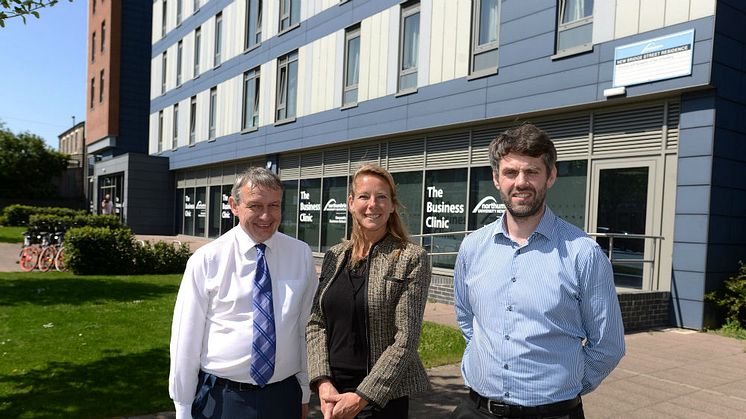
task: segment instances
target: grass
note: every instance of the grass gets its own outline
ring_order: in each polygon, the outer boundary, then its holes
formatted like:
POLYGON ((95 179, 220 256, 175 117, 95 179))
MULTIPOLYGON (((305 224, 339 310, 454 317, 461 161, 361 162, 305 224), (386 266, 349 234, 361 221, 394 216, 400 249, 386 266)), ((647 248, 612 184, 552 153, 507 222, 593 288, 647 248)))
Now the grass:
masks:
MULTIPOLYGON (((0 273, 0 418, 58 418, 62 417, 91 418, 130 416, 173 410, 173 405, 168 395, 169 341, 172 312, 181 275, 123 276, 77 276, 67 273, 37 273, 0 273)), ((457 329, 425 322, 419 351, 426 367, 460 362, 465 343, 457 329)))
POLYGON ((0 243, 23 243, 23 237, 22 233, 26 230, 26 227, 20 227, 0 226, 0 243))
POLYGON ((64 273, 1 273, 0 278, 0 417, 35 418, 57 418, 61 417, 94 418, 151 413, 173 408, 167 392, 168 365, 169 361, 168 348, 171 316, 180 275, 103 277, 79 277, 64 273))
POLYGON ((424 322, 418 351, 423 363, 426 368, 460 362, 465 348, 465 341, 460 332, 454 328, 430 322, 424 322))

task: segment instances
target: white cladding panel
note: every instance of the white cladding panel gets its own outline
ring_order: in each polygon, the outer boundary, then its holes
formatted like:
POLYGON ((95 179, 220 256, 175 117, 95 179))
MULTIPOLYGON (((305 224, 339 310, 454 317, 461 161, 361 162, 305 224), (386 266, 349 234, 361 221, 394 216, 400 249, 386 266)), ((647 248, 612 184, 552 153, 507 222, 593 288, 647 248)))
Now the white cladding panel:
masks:
POLYGON ((157 134, 158 126, 159 112, 156 112, 149 115, 149 154, 153 154, 157 153, 157 134))
POLYGON ((639 32, 644 32, 664 27, 665 7, 665 1, 643 1, 640 5, 640 11, 639 32))
POLYGON ((638 29, 640 6, 640 0, 617 0, 616 13, 615 38, 620 38, 632 35, 638 33, 638 29))
MULTIPOLYGON (((617 0, 616 4, 614 24, 615 31, 614 35, 615 39, 641 33, 708 16, 714 15, 716 0, 617 0)), ((610 23, 608 17, 604 12, 606 4, 601 2, 595 2, 600 4, 601 10, 594 10, 594 43, 597 44, 608 40, 595 27, 599 25, 608 27, 610 23)))
POLYGON ((418 44, 417 79, 418 77, 417 86, 418 88, 428 84, 430 62, 429 58, 430 46, 431 41, 430 37, 424 34, 431 34, 432 10, 432 3, 429 1, 425 1, 420 4, 420 30, 418 44))
MULTIPOLYGON (((430 52, 429 63, 429 77, 428 84, 434 84, 469 75, 468 74, 469 45, 471 26, 471 4, 469 0, 433 0, 432 4, 430 40, 430 52)), ((427 21, 426 9, 422 9, 420 18, 427 21)))
POLYGON ((151 59, 150 95, 151 100, 161 95, 161 91, 162 57, 163 56, 159 55, 151 59))
MULTIPOLYGON (((303 69, 306 67, 311 65, 305 58, 305 53, 302 57, 300 51, 305 49, 309 46, 305 46, 299 49, 298 54, 297 69, 298 73, 296 78, 297 82, 296 91, 296 118, 298 118, 306 115, 303 111, 301 104, 304 103, 306 94, 304 90, 308 88, 307 84, 313 84, 317 82, 320 84, 323 83, 323 79, 315 80, 313 82, 306 80, 306 77, 303 77, 303 69)), ((277 72, 276 68, 274 72, 277 72)))
POLYGON ((209 129, 209 105, 210 93, 209 89, 197 94, 197 101, 196 105, 197 109, 196 113, 197 115, 195 133, 195 142, 205 141, 208 139, 209 129))
POLYGON ((162 7, 162 1, 153 1, 152 19, 151 42, 154 43, 160 39, 161 39, 161 29, 162 7))
POLYGON ((264 118, 260 114, 260 125, 267 125, 275 123, 275 116, 274 112, 276 101, 276 86, 277 64, 277 60, 274 59, 261 66, 262 76, 261 82, 264 86, 262 89, 263 96, 267 98, 262 107, 264 111, 264 118))
POLYGON ((378 98, 386 95, 387 65, 387 46, 389 42, 390 22, 389 15, 393 9, 389 9, 365 19, 361 23, 360 56, 360 64, 358 102, 378 98))

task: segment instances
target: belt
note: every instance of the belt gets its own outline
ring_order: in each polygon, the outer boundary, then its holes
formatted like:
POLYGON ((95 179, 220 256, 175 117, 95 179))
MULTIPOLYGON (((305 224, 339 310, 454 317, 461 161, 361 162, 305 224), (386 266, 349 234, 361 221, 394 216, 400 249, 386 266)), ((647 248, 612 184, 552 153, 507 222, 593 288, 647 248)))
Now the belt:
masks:
POLYGON ((581 404, 581 397, 579 396, 569 400, 548 404, 536 406, 526 406, 507 404, 494 400, 483 397, 473 390, 470 389, 469 395, 472 401, 476 403, 478 409, 483 410, 492 415, 498 417, 518 417, 516 418, 531 416, 549 416, 567 413, 581 404))
POLYGON ((240 382, 233 381, 228 379, 215 376, 216 377, 215 381, 215 385, 218 386, 227 387, 237 391, 249 391, 258 390, 263 388, 255 384, 240 382))

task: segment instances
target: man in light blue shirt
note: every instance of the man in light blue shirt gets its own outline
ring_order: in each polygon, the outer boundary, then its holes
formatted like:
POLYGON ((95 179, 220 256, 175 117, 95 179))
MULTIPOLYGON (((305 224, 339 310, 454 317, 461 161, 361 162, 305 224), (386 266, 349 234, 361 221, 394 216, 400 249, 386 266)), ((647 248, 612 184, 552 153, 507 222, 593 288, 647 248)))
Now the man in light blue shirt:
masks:
POLYGON ((498 135, 489 146, 494 183, 507 210, 501 218, 469 235, 462 243, 454 270, 455 307, 458 322, 467 344, 461 368, 465 383, 470 389, 470 399, 457 407, 451 416, 458 419, 504 417, 561 418, 575 419, 584 417, 580 396, 593 391, 616 366, 624 354, 624 331, 610 262, 598 245, 581 230, 556 216, 545 204, 547 192, 557 177, 555 147, 545 132, 530 124, 524 124, 498 135))

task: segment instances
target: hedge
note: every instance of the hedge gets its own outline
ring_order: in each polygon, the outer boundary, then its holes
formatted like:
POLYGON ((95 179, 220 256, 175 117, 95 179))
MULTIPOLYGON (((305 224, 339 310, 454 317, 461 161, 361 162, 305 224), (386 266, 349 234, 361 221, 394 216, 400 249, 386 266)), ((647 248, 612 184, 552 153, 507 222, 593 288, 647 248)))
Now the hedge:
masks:
POLYGON ((103 227, 94 227, 86 226, 73 228, 67 231, 65 238, 65 264, 74 274, 85 275, 101 274, 108 275, 141 274, 159 274, 180 273, 184 271, 190 252, 188 245, 184 244, 173 246, 164 242, 159 242, 153 245, 147 242, 143 245, 138 242, 129 228, 119 228, 111 229, 103 227))
POLYGON ((51 214, 39 214, 31 215, 28 223, 29 231, 33 232, 48 231, 46 232, 64 231, 69 228, 89 226, 92 227, 102 227, 112 229, 121 228, 123 227, 117 215, 91 215, 83 213, 72 216, 63 216, 51 214))
POLYGON ((29 218, 33 215, 38 214, 42 214, 73 217, 77 215, 84 215, 88 213, 83 210, 77 210, 68 208, 52 207, 37 207, 25 205, 14 204, 4 208, 3 213, 3 224, 7 226, 25 226, 29 224, 29 218))

